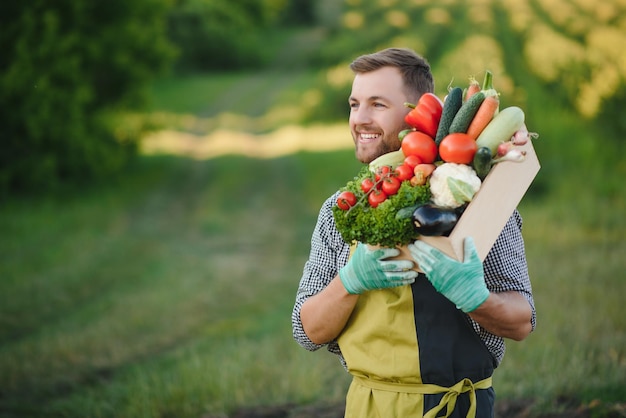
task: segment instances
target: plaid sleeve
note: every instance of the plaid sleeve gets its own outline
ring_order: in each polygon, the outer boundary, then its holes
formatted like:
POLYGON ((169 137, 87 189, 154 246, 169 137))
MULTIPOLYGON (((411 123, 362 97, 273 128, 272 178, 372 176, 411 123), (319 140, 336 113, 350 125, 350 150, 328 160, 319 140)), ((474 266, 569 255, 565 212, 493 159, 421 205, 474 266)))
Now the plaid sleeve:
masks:
MULTIPOLYGON (((484 261, 485 282, 489 290, 495 293, 509 291, 516 291, 523 295, 528 302, 532 311, 531 324, 534 331, 536 324, 536 314, 530 279, 528 273, 524 243, 521 232, 522 228, 522 219, 520 214, 516 209, 500 234, 484 261)), ((488 332, 477 323, 470 318, 473 326, 476 331, 496 358, 499 364, 505 354, 505 346, 504 339, 488 332)))
POLYGON ((332 212, 332 207, 337 197, 337 193, 325 200, 320 210, 317 222, 313 232, 309 258, 305 264, 297 293, 292 315, 292 327, 294 339, 307 350, 314 351, 326 345, 329 351, 340 355, 339 347, 335 341, 320 345, 312 342, 305 333, 300 318, 300 311, 303 303, 310 297, 316 294, 326 287, 336 276, 340 268, 347 263, 349 256, 349 246, 343 240, 335 225, 334 218, 332 212))

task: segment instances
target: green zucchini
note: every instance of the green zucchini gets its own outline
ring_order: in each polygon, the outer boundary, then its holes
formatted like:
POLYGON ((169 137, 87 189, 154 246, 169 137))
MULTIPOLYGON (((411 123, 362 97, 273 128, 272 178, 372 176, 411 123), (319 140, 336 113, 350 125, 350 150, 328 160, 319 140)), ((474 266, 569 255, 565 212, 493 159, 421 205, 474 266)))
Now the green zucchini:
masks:
POLYGON ((443 138, 448 135, 450 126, 455 116, 461 107, 463 98, 463 90, 459 87, 455 87, 450 90, 444 104, 435 139, 436 144, 439 145, 443 138))
POLYGON ((396 212, 395 219, 397 220, 401 220, 411 218, 414 212, 418 207, 423 206, 420 204, 415 204, 417 205, 413 205, 406 207, 401 208, 396 212))
POLYGON ((489 147, 479 147, 475 154, 472 165, 478 177, 482 180, 487 176, 491 168, 492 164, 492 156, 491 151, 489 147))
POLYGON ((380 168, 384 166, 388 166, 394 169, 399 165, 403 163, 405 158, 404 154, 402 150, 398 150, 396 151, 392 151, 388 153, 382 155, 378 157, 369 163, 369 170, 372 172, 376 172, 380 168))
POLYGON ((525 115, 521 108, 514 106, 510 106, 500 111, 491 121, 480 134, 476 140, 478 147, 488 147, 491 151, 492 156, 496 155, 498 145, 503 142, 509 141, 514 134, 524 125, 525 115))
POLYGON ((449 133, 466 133, 469 126, 485 98, 485 93, 481 91, 471 96, 461 107, 455 116, 449 128, 449 133))

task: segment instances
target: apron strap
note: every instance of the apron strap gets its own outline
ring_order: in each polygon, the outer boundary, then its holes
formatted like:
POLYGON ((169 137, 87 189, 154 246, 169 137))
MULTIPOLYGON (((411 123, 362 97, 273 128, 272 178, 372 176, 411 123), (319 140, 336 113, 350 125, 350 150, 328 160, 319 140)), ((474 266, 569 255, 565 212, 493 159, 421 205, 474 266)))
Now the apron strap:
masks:
POLYGON ((475 383, 467 378, 462 380, 451 387, 447 387, 431 384, 411 384, 373 380, 358 376, 354 376, 354 380, 364 386, 372 389, 395 392, 419 394, 423 395, 445 393, 439 404, 424 415, 424 418, 435 418, 442 409, 446 406, 446 414, 443 418, 447 418, 453 412, 458 396, 462 393, 469 392, 470 402, 470 406, 466 418, 475 418, 476 414, 476 395, 475 391, 478 389, 489 389, 492 385, 492 376, 475 383))

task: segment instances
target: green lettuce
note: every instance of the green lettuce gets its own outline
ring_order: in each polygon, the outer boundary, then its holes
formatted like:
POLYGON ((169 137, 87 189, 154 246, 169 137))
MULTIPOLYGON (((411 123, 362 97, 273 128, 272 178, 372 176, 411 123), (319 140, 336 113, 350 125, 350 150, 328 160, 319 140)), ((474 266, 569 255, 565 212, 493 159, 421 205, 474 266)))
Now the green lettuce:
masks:
POLYGON ((366 165, 355 178, 347 183, 340 191, 347 190, 353 192, 357 198, 358 203, 348 211, 344 210, 335 205, 332 210, 336 225, 343 239, 348 243, 356 241, 372 245, 378 245, 388 247, 407 245, 418 237, 410 217, 406 218, 396 217, 397 212, 403 208, 426 203, 430 200, 431 196, 428 185, 418 186, 413 186, 407 181, 403 181, 397 194, 390 196, 374 209, 367 203, 367 197, 360 187, 362 181, 367 177, 374 178, 374 174, 370 172, 366 165))

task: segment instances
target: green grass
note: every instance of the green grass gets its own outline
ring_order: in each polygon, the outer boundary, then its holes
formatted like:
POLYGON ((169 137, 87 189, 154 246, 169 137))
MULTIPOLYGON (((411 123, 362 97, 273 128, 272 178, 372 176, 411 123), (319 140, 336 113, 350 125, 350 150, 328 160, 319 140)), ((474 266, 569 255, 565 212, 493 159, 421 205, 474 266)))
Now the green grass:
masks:
MULTIPOLYGON (((93 191, 68 199, 50 199, 35 206, 23 201, 2 208, 0 219, 2 263, 0 269, 1 326, 0 371, 4 381, 0 410, 14 416, 55 411, 62 416, 196 416, 203 411, 219 412, 253 400, 261 402, 309 401, 328 394, 324 376, 310 384, 305 377, 311 373, 307 354, 291 341, 289 316, 310 233, 318 208, 320 191, 327 194, 336 187, 327 173, 314 178, 320 159, 341 167, 336 161, 352 160, 352 154, 346 152, 330 156, 302 155, 271 161, 229 157, 211 161, 195 162, 177 158, 144 158, 136 172, 123 184, 93 191)), ((337 359, 317 357, 322 364, 338 366, 337 359)), ((349 163, 337 179, 351 175, 349 163)), ((346 377, 336 368, 337 385, 346 377)), ((343 386, 335 388, 336 395, 342 392, 343 386)))
POLYGON ((626 318, 623 314, 623 295, 626 288, 621 278, 624 267, 623 255, 626 251, 626 245, 623 239, 624 225, 613 231, 610 226, 578 227, 575 213, 562 211, 556 206, 549 207, 524 205, 523 209, 528 258, 538 312, 538 328, 525 342, 511 344, 499 378, 500 390, 508 396, 543 396, 547 393, 554 395, 562 393, 585 395, 608 389, 603 396, 610 398, 611 389, 623 397, 626 361, 626 318), (531 377, 537 381, 530 386, 525 380, 531 377))
MULTIPOLYGON (((208 413, 219 414, 247 405, 341 401, 349 379, 334 356, 326 352, 308 353, 292 341, 289 317, 299 276, 308 251, 310 235, 321 200, 354 173, 352 151, 323 154, 299 154, 273 160, 226 157, 202 162, 172 157, 145 157, 124 183, 91 190, 79 196, 34 202, 14 202, 0 209, 1 255, 0 269, 0 375, 4 376, 0 407, 4 416, 195 417, 208 413)), ((622 302, 626 223, 621 218, 625 195, 618 196, 622 206, 601 207, 596 222, 590 222, 576 210, 595 198, 593 193, 575 203, 531 193, 521 206, 525 221, 525 235, 539 318, 537 330, 525 342, 508 344, 508 352, 495 377, 499 399, 533 398, 547 400, 565 394, 587 402, 596 397, 606 402, 624 400, 626 368, 626 322, 622 302)))
POLYGON ((177 113, 186 113, 197 114, 206 110, 207 106, 207 97, 216 98, 228 92, 241 78, 241 74, 235 73, 227 74, 199 74, 188 76, 181 80, 181 77, 172 77, 159 80, 154 84, 151 96, 152 100, 150 103, 151 108, 156 111, 166 111, 177 113))

